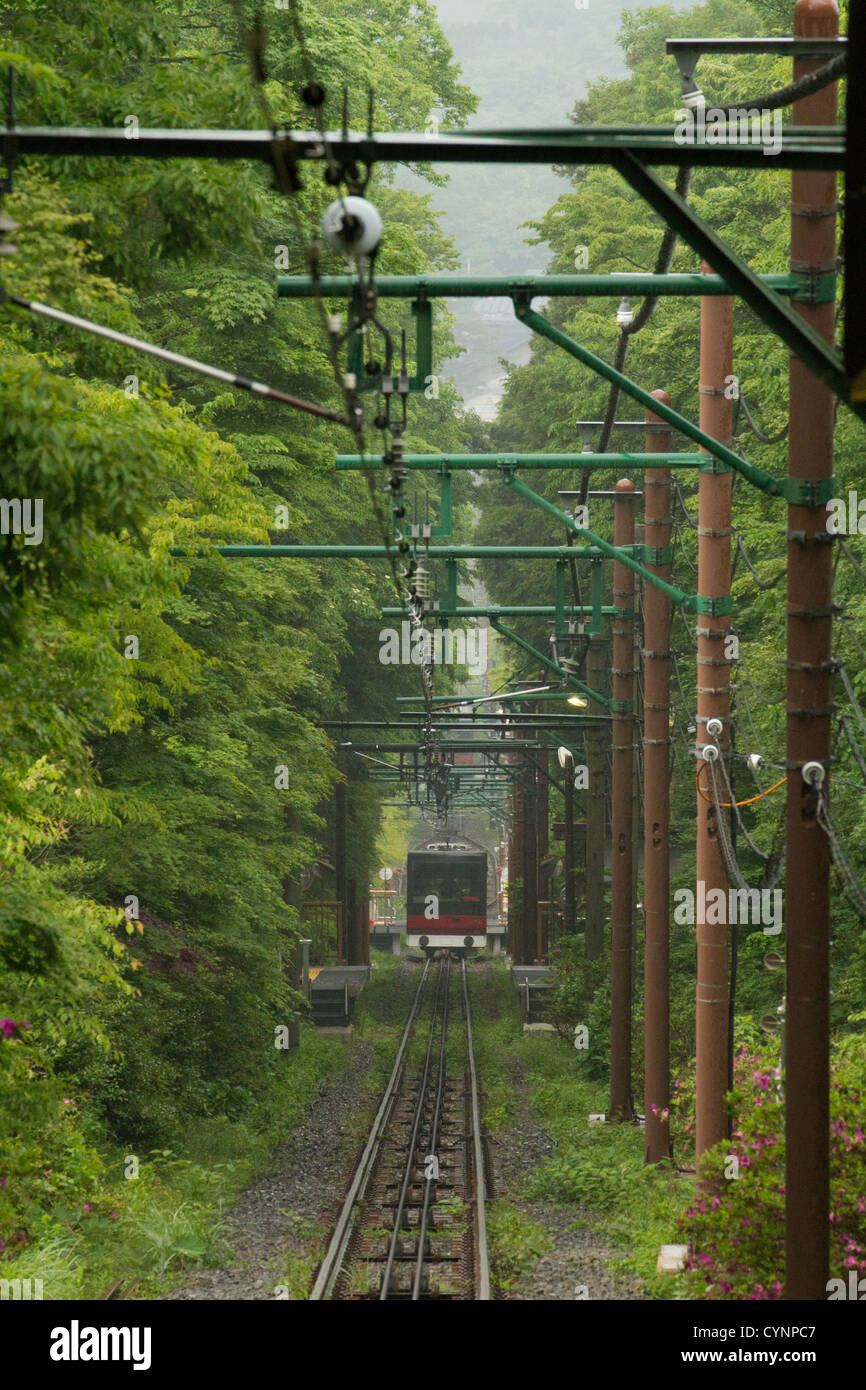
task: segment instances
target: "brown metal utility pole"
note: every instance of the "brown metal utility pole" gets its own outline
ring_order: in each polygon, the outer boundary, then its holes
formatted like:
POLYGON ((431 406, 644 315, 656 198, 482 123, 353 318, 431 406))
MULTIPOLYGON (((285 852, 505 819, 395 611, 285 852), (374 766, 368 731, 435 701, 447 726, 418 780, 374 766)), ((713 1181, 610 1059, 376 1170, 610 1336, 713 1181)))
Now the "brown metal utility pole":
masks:
MULTIPOLYGON (((614 618, 612 661, 612 697, 615 702, 612 727, 611 946, 611 1082, 610 1119, 628 1121, 633 1118, 631 1059, 633 892, 632 794, 634 717, 631 713, 634 695, 634 630, 635 585, 633 572, 616 560, 613 566, 613 605, 622 612, 614 618)), ((634 484, 626 478, 616 483, 614 507, 614 544, 619 548, 635 542, 634 484)))
MULTIPOLYGON (((831 743, 832 548, 826 527, 826 510, 820 498, 815 506, 788 505, 787 705, 787 883, 786 1140, 786 1299, 819 1301, 827 1297, 829 1230, 829 848, 826 834, 818 823, 816 789, 804 781, 801 771, 804 762, 819 761, 825 770, 823 794, 827 797, 831 743)), ((830 479, 833 469, 834 395, 797 357, 790 357, 789 476, 793 479, 830 479)), ((836 270, 836 180, 833 171, 795 172, 792 176, 791 269, 818 275, 836 270)), ((799 37, 834 37, 838 32, 838 11, 834 0, 797 0, 793 33, 799 37)), ((837 90, 834 84, 794 104, 793 125, 836 124, 837 90)), ((835 303, 795 304, 807 323, 827 341, 833 343, 835 303)), ((820 60, 795 61, 795 80, 820 66, 820 60)))
POLYGON ((573 760, 567 760, 563 771, 564 785, 564 888, 565 895, 564 932, 568 937, 575 932, 575 868, 574 799, 575 764, 573 760))
MULTIPOLYGON (((545 863, 549 853, 549 790, 550 784, 548 780, 549 766, 549 753, 544 749, 539 749, 536 756, 538 762, 536 815, 537 829, 537 858, 539 893, 543 901, 549 898, 548 888, 551 881, 551 866, 545 863)), ((548 914, 542 925, 540 955, 543 960, 547 955, 550 944, 550 915, 548 914)))
POLYGON ((363 963, 361 957, 359 943, 358 921, 359 899, 357 878, 352 877, 348 879, 347 892, 347 910, 344 919, 344 931, 343 935, 345 963, 349 965, 358 965, 363 963))
MULTIPOLYGON (((644 969, 645 995, 644 1046, 645 1094, 645 1163, 656 1163, 670 1155, 669 1121, 663 1114, 670 1102, 670 854, 669 835, 670 813, 669 766, 670 724, 670 643, 671 607, 668 595, 648 582, 644 591, 644 881, 643 895, 645 918, 644 969)), ((645 544, 658 550, 655 559, 647 558, 647 568, 669 583, 672 565, 663 553, 670 548, 672 519, 670 468, 647 469, 645 476, 645 544)), ((645 445, 646 453, 670 451, 670 432, 648 432, 645 445)), ((652 394, 665 405, 672 403, 667 393, 658 389, 652 394)), ((662 423, 647 409, 646 424, 662 423)))
MULTIPOLYGON (((287 929, 280 929, 281 951, 285 979, 291 988, 300 994, 302 986, 301 975, 301 950, 300 945, 303 904, 303 889, 300 877, 286 877, 282 881, 284 902, 295 910, 297 924, 294 934, 287 929)), ((300 1012, 293 1012, 288 1023, 288 1042, 291 1049, 299 1047, 301 1039, 300 1032, 300 1012)), ((286 808, 285 820, 287 836, 291 837, 299 833, 300 819, 294 808, 286 808)))
MULTIPOLYGON (((521 773, 519 769, 511 785, 512 822, 509 843, 509 905, 508 912, 509 950, 514 963, 523 964, 525 959, 523 948, 523 892, 525 827, 524 822, 524 789, 521 773), (519 902, 517 900, 517 884, 520 883, 519 902)), ((517 755, 514 765, 519 768, 522 761, 521 755, 517 755)), ((515 730, 514 738, 519 736, 515 730)))
POLYGON ((339 905, 340 923, 343 944, 342 953, 345 957, 347 950, 347 942, 350 930, 348 873, 346 851, 347 793, 346 781, 339 780, 335 787, 335 886, 336 898, 339 905))
MULTIPOLYGON (((717 768, 699 757, 697 767, 705 795, 697 794, 696 880, 697 987, 696 992, 696 1147, 698 1155, 727 1137, 726 1094, 728 1086, 728 932, 726 911, 703 913, 707 895, 721 889, 728 903, 728 880, 716 823, 710 778, 718 776, 717 768), (704 915, 721 916, 722 922, 700 921, 704 915)), ((729 445, 732 425, 733 298, 705 296, 701 298, 700 383, 700 427, 715 440, 729 445)), ((702 614, 698 616, 697 689, 697 744, 717 743, 724 757, 729 741, 730 711, 729 659, 725 644, 730 630, 730 613, 702 614), (707 734, 707 722, 714 718, 721 722, 723 733, 716 739, 707 734)), ((729 601, 732 472, 719 471, 699 474, 698 591, 705 598, 729 601)), ((701 269, 707 274, 711 268, 704 262, 701 269)))
MULTIPOLYGON (((600 959, 604 949, 604 863, 606 783, 607 779, 606 750, 610 737, 608 724, 589 723, 586 736, 588 787, 586 801, 586 838, 585 909, 585 948, 587 959, 600 959)), ((607 643, 600 637, 592 636, 590 641, 587 659, 587 685, 593 690, 604 694, 607 643)), ((596 713, 608 713, 604 706, 597 705, 596 713)))
POLYGON ((523 769, 524 825, 522 958, 519 963, 532 964, 535 960, 537 952, 538 874, 538 809, 537 778, 534 766, 526 759, 523 769))

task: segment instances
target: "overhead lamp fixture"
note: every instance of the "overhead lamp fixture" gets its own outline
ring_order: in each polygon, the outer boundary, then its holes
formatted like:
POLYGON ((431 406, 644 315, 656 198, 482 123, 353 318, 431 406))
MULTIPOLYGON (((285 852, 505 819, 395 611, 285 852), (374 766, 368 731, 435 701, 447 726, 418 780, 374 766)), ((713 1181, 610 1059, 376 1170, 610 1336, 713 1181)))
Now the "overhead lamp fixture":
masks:
POLYGON ((557 750, 557 755, 560 768, 565 769, 571 761, 573 763, 573 754, 570 749, 564 746, 559 746, 557 750))
POLYGON ((688 110, 695 110, 706 107, 706 98, 693 76, 682 75, 682 94, 683 106, 688 110))
POLYGON ((616 322, 621 327, 629 326, 634 321, 634 315, 628 298, 623 296, 616 314, 616 322))
POLYGON ((675 55, 681 78, 681 86, 683 102, 688 109, 706 105, 705 97, 695 78, 695 71, 701 55, 701 47, 692 47, 687 44, 677 45, 675 55))
POLYGON ((579 695, 574 694, 567 697, 567 703, 573 707, 582 708, 586 708, 588 704, 588 701, 579 695))

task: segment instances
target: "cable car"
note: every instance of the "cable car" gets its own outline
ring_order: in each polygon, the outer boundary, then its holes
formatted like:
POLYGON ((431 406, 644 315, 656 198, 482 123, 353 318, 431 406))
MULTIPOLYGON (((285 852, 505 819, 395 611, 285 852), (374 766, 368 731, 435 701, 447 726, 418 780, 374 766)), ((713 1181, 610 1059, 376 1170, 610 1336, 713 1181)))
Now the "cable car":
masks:
POLYGON ((416 946, 430 956, 438 949, 449 949, 459 956, 486 946, 487 912, 487 853, 447 842, 428 845, 425 849, 409 851, 407 862, 407 939, 410 946, 416 946))

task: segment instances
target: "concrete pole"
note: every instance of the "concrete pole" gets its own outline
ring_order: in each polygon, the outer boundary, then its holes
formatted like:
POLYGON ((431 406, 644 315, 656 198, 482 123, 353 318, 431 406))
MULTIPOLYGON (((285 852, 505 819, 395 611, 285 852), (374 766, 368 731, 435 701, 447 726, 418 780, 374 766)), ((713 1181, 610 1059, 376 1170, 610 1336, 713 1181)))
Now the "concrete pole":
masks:
MULTIPOLYGON (((645 1163, 656 1163, 670 1155, 669 1121, 661 1116, 670 1103, 670 789, 669 785, 670 711, 670 647, 671 603, 663 592, 648 582, 644 590, 644 881, 643 894, 645 917, 644 972, 645 997, 644 1058, 645 1163)), ((664 467, 645 471, 645 525, 646 545, 664 550, 671 546, 671 469, 664 467)), ((670 432, 646 434, 646 453, 670 451, 670 432)), ((647 560, 647 569, 670 583, 671 565, 666 559, 656 563, 647 560)), ((652 394, 667 406, 671 398, 662 390, 652 394)), ((645 415, 648 424, 661 422, 649 409, 645 415)))
MULTIPOLYGON (((600 959, 604 949, 604 926, 605 920, 604 879, 605 810, 607 772, 606 751, 610 738, 609 725, 592 723, 587 730, 587 754, 588 788, 586 803, 585 946, 587 959, 600 959)), ((592 690, 605 693, 606 642, 601 637, 591 637, 587 660, 587 684, 592 690)), ((607 713, 604 706, 596 705, 593 712, 607 713)))
MULTIPOLYGON (((830 858, 827 836, 816 821, 816 791, 804 782, 800 769, 805 761, 816 760, 825 767, 824 793, 827 797, 831 743, 832 545, 828 543, 825 507, 788 506, 787 732, 787 836, 786 1187, 786 1300, 825 1300, 829 1273, 844 1277, 844 1269, 828 1271, 829 1224, 829 990, 830 858)), ((796 356, 790 357, 789 470, 790 478, 829 479, 833 470, 834 397, 796 356)), ((836 179, 832 170, 792 173, 791 268, 827 273, 836 267, 836 179)), ((839 30, 836 0, 797 0, 793 34, 800 37, 834 37, 839 30)), ((837 92, 835 84, 794 104, 793 124, 836 124, 837 92)), ((835 306, 832 302, 793 306, 824 339, 833 343, 835 306)), ((795 79, 821 66, 820 60, 795 61, 795 79)))
MULTIPOLYGON (((631 1058, 633 899, 633 758, 634 715, 615 708, 612 724, 611 947, 611 1080, 610 1119, 629 1122, 633 1117, 631 1058)), ((622 617, 614 617, 612 661, 612 699, 632 708, 635 680, 633 633, 634 625, 635 585, 633 572, 616 560, 613 566, 613 605, 624 612, 622 617)), ((628 479, 617 482, 614 506, 614 544, 619 548, 633 543, 635 531, 634 484, 628 479)))
MULTIPOLYGON (((715 806, 697 793, 696 880, 697 987, 696 992, 696 1147, 698 1156, 728 1135, 725 1096, 727 1088, 728 931, 725 912, 704 914, 702 907, 710 891, 722 889, 727 904, 729 884, 716 825, 715 806), (703 915, 722 916, 722 922, 700 922, 703 915)), ((732 426, 733 298, 705 296, 701 298, 700 383, 700 427, 718 442, 730 443, 732 426)), ((702 614, 698 617, 697 690, 697 746, 717 742, 724 756, 729 741, 730 709, 730 676, 726 642, 730 628, 730 614, 702 614), (717 740, 706 734, 707 721, 713 718, 721 720, 723 732, 717 740)), ((730 595, 731 471, 699 473, 698 593, 713 600, 730 595)), ((697 767, 706 795, 711 796, 714 776, 720 789, 723 785, 716 767, 699 757, 697 767)), ((711 268, 704 262, 702 272, 709 273, 711 268)))

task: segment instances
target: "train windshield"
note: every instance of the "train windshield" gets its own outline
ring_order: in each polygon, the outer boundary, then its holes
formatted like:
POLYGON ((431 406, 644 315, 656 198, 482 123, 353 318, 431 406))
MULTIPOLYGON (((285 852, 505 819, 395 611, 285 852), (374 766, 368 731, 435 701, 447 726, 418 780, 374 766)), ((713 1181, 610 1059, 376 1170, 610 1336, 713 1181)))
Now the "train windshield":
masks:
POLYGON ((410 873, 408 910, 411 915, 424 915, 431 895, 438 899, 438 916, 465 915, 477 916, 486 914, 486 862, 479 858, 461 861, 450 858, 443 861, 437 856, 414 856, 410 862, 410 873))

